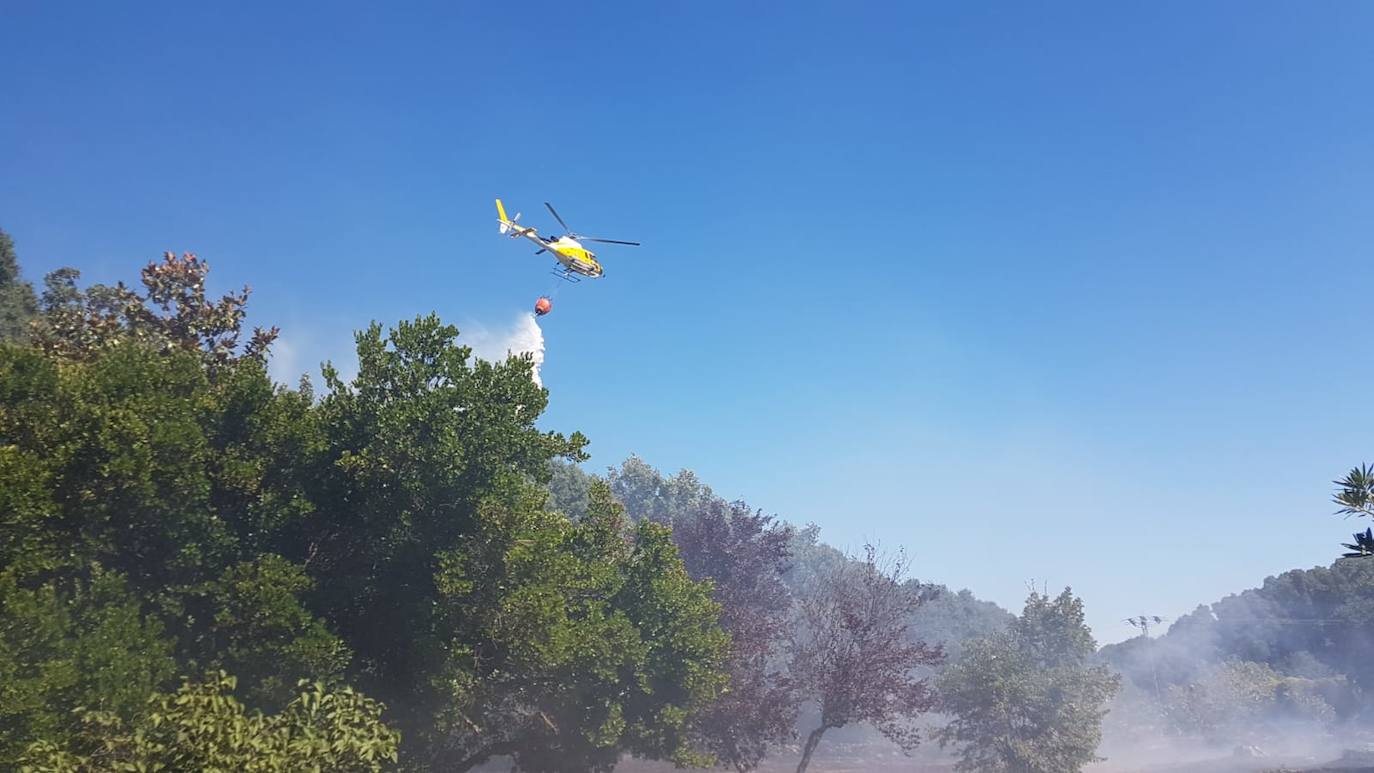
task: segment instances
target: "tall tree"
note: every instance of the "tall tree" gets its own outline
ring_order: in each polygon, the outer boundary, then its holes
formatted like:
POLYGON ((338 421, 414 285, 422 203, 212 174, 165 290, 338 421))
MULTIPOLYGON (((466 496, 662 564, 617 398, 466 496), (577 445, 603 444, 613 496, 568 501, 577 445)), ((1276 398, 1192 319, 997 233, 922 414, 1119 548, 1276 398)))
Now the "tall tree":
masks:
POLYGON ((212 382, 202 352, 150 345, 119 331, 117 341, 88 349, 57 342, 50 349, 0 343, 0 604, 5 618, 0 640, 0 691, 7 721, 0 722, 0 767, 13 760, 3 756, 37 736, 60 741, 77 705, 138 714, 149 694, 177 674, 222 667, 243 671, 250 700, 281 705, 297 678, 336 678, 349 658, 346 647, 303 603, 311 582, 298 566, 270 553, 269 536, 298 517, 304 505, 299 481, 291 478, 310 426, 307 400, 274 389, 260 362, 251 360, 212 382))
POLYGON ((577 520, 547 509, 550 462, 559 457, 581 461, 585 438, 541 431, 535 426, 548 394, 533 381, 528 357, 493 363, 473 359, 454 329, 432 316, 400 324, 386 333, 377 325, 358 335, 359 374, 348 384, 327 368, 327 392, 314 411, 323 435, 318 466, 310 473, 309 496, 315 506, 281 546, 283 555, 303 563, 318 582, 312 603, 358 655, 353 668, 360 687, 386 701, 407 741, 401 756, 411 764, 462 770, 497 755, 512 755, 525 770, 603 770, 625 753, 694 763, 687 720, 719 690, 724 642, 708 587, 688 577, 665 529, 647 524, 626 535, 619 509, 603 485, 589 488, 586 514, 577 520))
POLYGON ((796 638, 793 643, 791 675, 803 696, 819 704, 819 724, 808 735, 796 773, 804 773, 825 731, 856 723, 870 723, 908 752, 921 741, 913 721, 933 706, 933 697, 925 679, 914 674, 917 669, 938 663, 943 656, 940 650, 912 640, 909 630, 911 617, 924 601, 922 594, 903 581, 908 563, 901 554, 890 560, 880 559, 874 546, 867 546, 862 560, 840 564, 820 578, 813 588, 800 599, 796 638))
MULTIPOLYGON (((1374 468, 1367 464, 1363 464, 1350 470, 1344 478, 1335 482, 1338 488, 1333 501, 1339 505, 1338 514, 1374 517, 1374 468)), ((1374 554, 1374 531, 1368 528, 1363 532, 1358 532, 1353 535, 1354 542, 1342 545, 1349 551, 1341 557, 1348 558, 1368 557, 1374 554)))
MULTIPOLYGON (((719 699, 697 717, 693 728, 702 745, 713 753, 718 763, 743 771, 755 769, 770 750, 792 737, 797 712, 796 697, 786 670, 786 648, 793 598, 784 578, 790 570, 794 530, 742 502, 726 502, 686 469, 669 478, 637 457, 631 457, 607 475, 612 490, 632 517, 671 526, 673 539, 692 578, 712 582, 712 597, 721 607, 721 624, 732 640, 727 667, 731 679, 719 699)), ((565 484, 554 491, 556 499, 572 500, 565 484)))
POLYGON ((32 285, 22 279, 17 257, 12 238, 0 229, 0 341, 11 340, 27 340, 28 325, 37 312, 37 301, 32 285))
POLYGON ((721 605, 721 625, 732 638, 727 668, 731 679, 721 697, 701 714, 695 724, 696 731, 719 761, 743 772, 755 769, 770 749, 792 736, 796 712, 795 696, 784 666, 784 650, 793 600, 781 577, 789 565, 791 530, 743 503, 728 503, 712 498, 690 517, 677 517, 672 533, 688 571, 693 578, 711 580, 714 600, 721 605))
POLYGON ((186 683, 175 694, 154 696, 150 712, 131 722, 115 713, 91 709, 82 710, 83 731, 62 745, 46 739, 31 745, 21 762, 24 773, 103 773, 107 771, 244 771, 266 773, 308 770, 360 773, 380 771, 385 763, 396 761, 399 736, 381 721, 383 706, 348 688, 331 689, 322 684, 301 684, 298 692, 279 714, 250 711, 232 696, 237 680, 221 672, 200 683, 186 683))
POLYGON ((462 686, 449 700, 438 703, 437 741, 426 765, 461 772, 498 755, 512 755, 520 769, 530 771, 606 771, 626 753, 688 765, 708 762, 691 747, 689 719, 716 696, 725 677, 720 668, 727 641, 717 624, 718 607, 710 601, 707 587, 688 578, 664 527, 644 521, 626 535, 620 509, 600 482, 591 487, 588 516, 578 522, 539 509, 532 495, 523 507, 484 507, 477 535, 443 557, 438 575, 440 627, 449 630, 448 646, 457 656, 439 675, 462 686))
POLYGON ((946 670, 938 681, 939 709, 955 717, 940 733, 940 744, 958 747, 958 770, 986 773, 1074 773, 1095 760, 1106 705, 1119 687, 1118 678, 1104 667, 1089 665, 1096 646, 1084 620, 1082 603, 1067 588, 1055 599, 1032 591, 1022 613, 1006 633, 968 644, 961 659, 946 670))
POLYGON ((636 520, 645 519, 673 527, 678 517, 687 517, 699 511, 704 504, 718 498, 710 488, 700 481, 691 470, 682 470, 672 477, 666 477, 637 456, 631 456, 620 467, 609 470, 607 479, 615 496, 625 507, 628 514, 636 520))
MULTIPOLYGON (((689 576, 666 527, 647 520, 629 529, 604 483, 588 487, 585 513, 575 519, 547 509, 549 464, 556 458, 581 460, 585 437, 545 432, 536 426, 548 394, 532 381, 529 357, 474 362, 455 329, 432 316, 357 334, 358 376, 346 384, 330 366, 322 398, 273 385, 264 368, 271 330, 240 346, 245 293, 213 301, 204 291, 205 265, 191 256, 169 257, 143 271, 144 293, 121 286, 77 289, 75 271, 51 275, 36 346, 0 345, 0 566, 6 628, 0 631, 0 674, 17 677, 0 691, 17 701, 0 708, 0 765, 36 733, 64 751, 77 705, 99 708, 98 731, 133 764, 161 764, 160 752, 142 757, 148 694, 176 668, 190 674, 231 668, 245 679, 245 710, 289 710, 294 679, 347 680, 388 701, 387 722, 403 731, 402 764, 462 770, 494 755, 509 754, 527 771, 607 770, 625 753, 690 765, 707 763, 692 721, 721 691, 728 644, 709 585, 689 576), (111 631, 128 631, 146 653, 99 647, 111 631), (67 675, 71 682, 29 683, 31 673, 67 675), (120 692, 98 682, 120 673, 120 692)), ((244 724, 233 716, 192 717, 228 732, 244 724)), ((223 695, 210 695, 206 705, 224 708, 223 695)))
POLYGON ((548 486, 550 498, 548 506, 563 513, 573 520, 580 520, 587 515, 589 504, 589 491, 594 478, 577 466, 556 459, 551 465, 551 476, 548 486))
POLYGON ((95 285, 83 291, 75 285, 81 273, 69 267, 55 271, 46 276, 39 323, 35 331, 35 343, 51 353, 69 359, 85 359, 116 343, 138 341, 167 352, 175 350, 197 352, 213 373, 242 359, 262 362, 279 329, 255 328, 249 341, 240 349, 240 340, 250 288, 212 300, 205 293, 209 265, 190 252, 179 257, 168 251, 161 262, 151 262, 141 271, 142 293, 119 282, 115 286, 95 285))

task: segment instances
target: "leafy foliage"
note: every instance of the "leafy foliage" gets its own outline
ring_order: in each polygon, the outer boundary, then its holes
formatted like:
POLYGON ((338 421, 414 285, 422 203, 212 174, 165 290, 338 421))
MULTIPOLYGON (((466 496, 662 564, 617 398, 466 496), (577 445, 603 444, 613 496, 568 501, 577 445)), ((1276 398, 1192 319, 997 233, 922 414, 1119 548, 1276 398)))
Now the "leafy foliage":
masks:
POLYGON ((113 712, 81 710, 82 731, 63 746, 46 740, 30 746, 20 768, 27 773, 95 773, 99 771, 239 771, 283 773, 298 771, 380 771, 385 761, 396 762, 399 735, 381 722, 382 705, 347 688, 332 690, 319 683, 301 682, 299 694, 278 714, 251 713, 231 695, 237 680, 222 673, 202 683, 186 683, 175 694, 154 696, 149 710, 130 723, 113 712))
POLYGON ((1244 661, 1229 661, 1211 667, 1197 679, 1184 684, 1169 686, 1166 696, 1167 714, 1181 731, 1199 733, 1205 737, 1224 738, 1265 724, 1267 719, 1281 714, 1293 718, 1326 721, 1334 718, 1335 712, 1322 696, 1320 681, 1283 676, 1267 664, 1244 661))
POLYGON ((731 638, 728 666, 729 682, 719 699, 697 716, 693 732, 720 763, 744 772, 756 768, 770 749, 791 738, 796 717, 796 697, 786 671, 785 652, 793 598, 783 578, 789 569, 793 530, 741 502, 727 503, 686 470, 669 479, 635 456, 608 474, 611 490, 636 519, 672 526, 672 537, 692 578, 711 581, 714 599, 721 607, 721 625, 731 638))
POLYGON ((706 504, 719 498, 689 470, 683 470, 671 477, 665 477, 657 470, 636 456, 631 456, 619 468, 609 469, 607 479, 614 495, 624 506, 627 512, 636 520, 647 520, 674 527, 678 520, 693 517, 706 504))
POLYGON ((792 675, 802 694, 820 704, 820 724, 809 734, 797 772, 803 773, 825 731, 855 723, 870 723, 905 750, 915 749, 920 739, 912 721, 933 707, 933 697, 925 679, 915 676, 914 670, 937 663, 943 656, 940 650, 912 640, 908 632, 911 615, 925 600, 921 593, 902 581, 908 564, 901 554, 891 561, 880 560, 874 547, 868 545, 863 561, 840 565, 800 600, 798 628, 792 647, 792 675))
POLYGON ((1374 554, 1374 529, 1367 528, 1363 533, 1357 532, 1353 534, 1354 543, 1343 543, 1342 547, 1346 548, 1349 552, 1342 554, 1342 558, 1350 558, 1367 557, 1374 554))
POLYGON ((556 459, 550 466, 550 478, 547 487, 549 491, 549 507, 563 513, 574 521, 580 520, 587 515, 589 504, 589 494, 593 477, 576 466, 556 459))
POLYGON ((723 500, 687 471, 668 479, 633 457, 602 482, 563 462, 584 461, 586 438, 537 428, 548 394, 533 381, 529 357, 482 362, 434 315, 357 333, 358 375, 347 383, 326 365, 323 394, 273 385, 264 368, 275 327, 242 340, 248 290, 214 299, 205 291, 208 266, 193 255, 168 255, 144 269, 138 291, 122 285, 78 288, 74 269, 52 272, 28 343, 0 345, 0 690, 0 765, 29 747, 29 764, 69 768, 371 769, 380 765, 463 770, 500 755, 527 771, 608 770, 627 754, 690 766, 718 762, 748 771, 793 731, 801 687, 817 699, 830 727, 871 721, 909 747, 916 740, 908 721, 930 704, 924 680, 939 660, 912 623, 951 638, 1003 624, 971 596, 899 580, 902 568, 849 559, 746 505, 723 500), (787 645, 795 598, 803 588, 814 613, 807 630, 840 649, 787 645), (175 673, 221 674, 168 696, 175 673), (338 685, 345 680, 386 702, 385 726, 380 704, 338 685), (329 758, 323 746, 293 747, 303 737, 328 737, 329 758), (300 712, 327 703, 334 713, 308 720, 300 712), (312 699, 290 687, 303 678, 316 684, 312 699))
POLYGON ((1350 470, 1346 477, 1334 483, 1340 487, 1334 497, 1335 504, 1341 505, 1338 514, 1353 515, 1374 515, 1374 468, 1366 463, 1350 470))
POLYGON ((171 644, 158 621, 143 614, 139 600, 120 576, 93 564, 84 576, 22 584, 13 568, 0 572, 0 767, 10 767, 30 740, 41 738, 60 743, 71 737, 78 727, 73 711, 83 706, 126 715, 135 713, 160 685, 176 673, 171 644))
POLYGON ((212 622, 213 656, 205 660, 210 667, 226 669, 247 683, 250 702, 255 705, 280 705, 291 697, 292 687, 284 675, 297 674, 335 676, 343 673, 351 657, 346 645, 300 603, 316 584, 301 567, 273 554, 265 554, 229 567, 220 577, 193 590, 187 605, 198 607, 198 613, 212 622))
MULTIPOLYGON (((1333 482, 1339 487, 1332 500, 1339 506, 1337 513, 1348 516, 1353 515, 1374 517, 1374 468, 1367 464, 1363 464, 1350 470, 1345 478, 1333 482)), ((1374 555, 1374 530, 1367 529, 1362 533, 1357 532, 1353 536, 1355 542, 1341 545, 1349 552, 1342 555, 1343 558, 1359 558, 1374 555)))
POLYGON ((37 312, 37 301, 32 285, 22 279, 13 241, 8 234, 0 229, 0 342, 8 340, 26 340, 28 333, 28 325, 37 312))
POLYGON ((771 747, 791 737, 797 710, 791 682, 784 669, 784 647, 789 628, 792 597, 781 578, 788 565, 790 529, 776 525, 771 518, 742 504, 709 499, 694 517, 677 519, 672 536, 682 554, 687 570, 693 577, 710 579, 714 587, 713 597, 721 606, 721 624, 731 637, 729 665, 730 681, 725 693, 697 720, 696 729, 719 760, 743 771, 755 769, 771 747))
POLYGON ((249 290, 227 295, 212 303, 206 295, 205 280, 210 266, 189 252, 179 257, 168 251, 161 263, 151 263, 142 270, 143 295, 121 283, 111 286, 97 285, 83 291, 75 286, 80 273, 68 267, 46 276, 41 318, 33 333, 36 344, 50 353, 68 359, 86 359, 100 351, 123 342, 139 341, 166 351, 181 350, 198 352, 212 369, 234 364, 240 357, 261 362, 278 334, 278 328, 256 329, 241 355, 237 351, 249 290))
MULTIPOLYGON (((722 624, 732 635, 731 681, 723 697, 699 719, 703 742, 714 750, 719 761, 741 770, 753 769, 770 750, 794 735, 797 723, 812 721, 813 707, 802 704, 788 661, 796 598, 809 596, 840 573, 863 570, 863 563, 821 542, 817 525, 797 529, 772 520, 740 503, 728 503, 688 470, 668 477, 635 456, 607 474, 613 491, 632 517, 670 524, 689 571, 694 577, 711 579, 716 585, 715 597, 722 605, 722 624)), ((906 642, 914 646, 924 642, 957 653, 965 639, 1001 632, 1014 617, 996 605, 976 599, 971 593, 906 579, 905 590, 922 601, 907 614, 906 642)), ((550 489, 555 506, 569 513, 577 510, 591 478, 574 467, 557 468, 550 489)), ((943 661, 932 660, 911 669, 913 679, 937 673, 943 661)), ((850 735, 869 732, 861 727, 850 735)))
MULTIPOLYGON (((197 355, 181 352, 162 353, 138 345, 113 348, 82 362, 63 361, 33 349, 11 347, 0 352, 0 437, 10 441, 0 449, 0 489, 7 505, 0 529, 0 559, 26 581, 66 576, 97 564, 125 579, 179 641, 181 656, 192 664, 215 665, 219 646, 258 647, 263 635, 320 637, 322 629, 310 622, 295 599, 293 611, 282 611, 283 595, 299 597, 310 584, 279 562, 250 571, 272 529, 296 521, 307 508, 298 485, 280 476, 295 465, 284 459, 301 444, 281 437, 300 431, 303 404, 292 396, 275 393, 260 366, 246 367, 212 384, 197 355), (259 618, 285 615, 292 620, 236 635, 234 611, 259 618), (273 612, 232 600, 254 592, 277 601, 273 612)), ((322 670, 281 673, 280 679, 327 675, 337 669, 339 657, 319 660, 322 670)), ((301 663, 262 657, 264 669, 288 669, 301 663)))
POLYGON ((917 586, 925 599, 912 616, 910 629, 913 637, 932 645, 940 647, 946 659, 936 666, 936 671, 959 659, 966 643, 998 634, 1008 629, 1016 617, 993 602, 978 600, 969 590, 954 591, 942 585, 922 584, 917 586))
POLYGON ((32 346, 0 346, 0 591, 0 675, 5 675, 0 744, 6 762, 36 740, 34 764, 199 767, 286 769, 368 769, 390 758, 411 766, 463 769, 495 754, 512 754, 525 770, 608 769, 625 752, 690 764, 710 761, 695 745, 693 717, 721 692, 728 642, 708 586, 689 577, 666 528, 647 523, 629 528, 605 486, 584 488, 585 508, 574 520, 546 509, 545 483, 554 458, 581 460, 585 439, 535 428, 548 395, 533 381, 528 357, 493 363, 473 360, 454 329, 431 316, 358 333, 359 376, 346 384, 327 366, 322 397, 273 385, 264 369, 270 330, 239 347, 246 292, 209 300, 202 261, 168 256, 144 270, 142 294, 121 285, 78 290, 74 270, 51 274, 32 346), (388 701, 387 723, 405 730, 406 748, 378 736, 380 704, 325 685, 337 701, 299 696, 289 687, 302 677, 329 686, 343 678, 388 701), (221 694, 231 682, 190 685, 149 714, 142 707, 175 673, 233 672, 243 680, 242 705, 221 694), (319 722, 299 714, 330 704, 329 717, 369 715, 325 738, 338 759, 288 747, 319 722), (366 752, 349 739, 370 728, 366 752))
POLYGON ((499 754, 512 755, 523 770, 609 770, 624 752, 687 763, 706 762, 690 747, 687 720, 693 711, 713 699, 724 681, 719 668, 728 641, 717 625, 718 607, 709 600, 709 587, 689 580, 665 529, 645 522, 626 538, 620 509, 602 483, 591 489, 589 512, 580 523, 539 509, 533 496, 521 507, 483 510, 481 530, 466 544, 445 556, 437 579, 445 618, 452 621, 454 659, 446 678, 465 687, 442 712, 440 731, 450 738, 446 762, 460 771, 499 754))
POLYGON ((967 644, 963 657, 943 674, 938 683, 940 709, 954 717, 939 735, 941 744, 957 746, 960 771, 1015 771, 1019 773, 1071 773, 1094 761, 1106 705, 1118 688, 1118 678, 1103 667, 1088 665, 1096 646, 1083 619, 1082 602, 1067 589, 1055 599, 1032 591, 1023 612, 1006 633, 967 644))

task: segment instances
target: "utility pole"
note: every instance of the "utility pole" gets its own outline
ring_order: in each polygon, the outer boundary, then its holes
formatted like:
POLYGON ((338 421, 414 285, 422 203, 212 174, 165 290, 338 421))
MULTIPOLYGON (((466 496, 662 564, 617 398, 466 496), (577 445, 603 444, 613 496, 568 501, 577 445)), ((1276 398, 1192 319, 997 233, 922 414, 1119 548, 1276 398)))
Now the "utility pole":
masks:
MULTIPOLYGON (((1148 639, 1150 626, 1162 624, 1166 619, 1156 615, 1141 615, 1136 617, 1126 618, 1126 622, 1139 630, 1142 637, 1148 639)), ((1155 655, 1151 647, 1149 654, 1149 660, 1156 701, 1162 713, 1165 709, 1158 681, 1155 655)))
POLYGON ((1158 616, 1153 616, 1141 615, 1135 617, 1127 618, 1125 622, 1140 630, 1142 636, 1149 637, 1149 629, 1151 624, 1157 625, 1164 622, 1165 618, 1158 616))

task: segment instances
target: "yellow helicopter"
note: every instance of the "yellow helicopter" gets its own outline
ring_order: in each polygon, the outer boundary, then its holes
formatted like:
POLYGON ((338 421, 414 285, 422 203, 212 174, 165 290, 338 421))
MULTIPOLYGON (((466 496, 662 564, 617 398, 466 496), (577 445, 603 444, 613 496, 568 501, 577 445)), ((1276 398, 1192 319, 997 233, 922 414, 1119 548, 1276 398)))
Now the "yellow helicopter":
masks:
POLYGON ((581 242, 591 242, 639 246, 637 242, 586 237, 572 232, 551 205, 545 201, 546 206, 565 231, 565 235, 555 238, 544 237, 537 234, 536 229, 519 225, 520 212, 508 219, 501 200, 497 198, 496 203, 500 224, 499 229, 501 234, 509 234, 512 238, 525 237, 539 246, 536 255, 549 251, 556 259, 562 268, 555 268, 553 273, 566 281, 575 282, 580 281, 581 277, 598 278, 604 276, 604 270, 592 251, 582 246, 581 242))

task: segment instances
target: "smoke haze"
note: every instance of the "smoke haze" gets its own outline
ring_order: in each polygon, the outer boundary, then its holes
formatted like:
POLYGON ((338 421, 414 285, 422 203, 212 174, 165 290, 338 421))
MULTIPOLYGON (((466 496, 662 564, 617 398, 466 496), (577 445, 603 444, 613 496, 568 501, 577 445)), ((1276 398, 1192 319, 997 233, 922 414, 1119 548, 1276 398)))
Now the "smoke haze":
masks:
POLYGON ((511 355, 529 354, 533 361, 533 381, 543 387, 540 372, 545 356, 545 343, 542 331, 533 313, 525 313, 520 316, 511 328, 494 330, 478 326, 470 326, 462 331, 460 341, 471 347, 475 356, 488 361, 501 361, 511 355))

